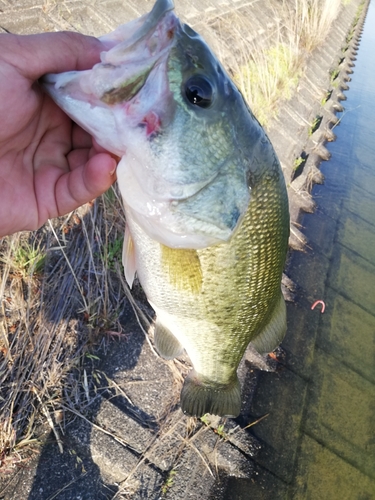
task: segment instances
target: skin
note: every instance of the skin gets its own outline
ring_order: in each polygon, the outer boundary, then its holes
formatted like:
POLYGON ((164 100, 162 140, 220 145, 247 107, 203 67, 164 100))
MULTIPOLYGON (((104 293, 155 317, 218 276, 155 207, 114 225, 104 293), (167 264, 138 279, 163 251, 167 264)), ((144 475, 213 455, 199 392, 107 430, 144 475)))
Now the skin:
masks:
POLYGON ((99 54, 103 47, 99 40, 75 33, 61 32, 24 36, 0 34, 0 229, 0 237, 22 230, 36 230, 50 218, 66 214, 98 196, 108 189, 115 180, 116 161, 110 154, 96 144, 89 135, 78 126, 42 91, 37 81, 44 74, 91 68, 99 59, 99 54))

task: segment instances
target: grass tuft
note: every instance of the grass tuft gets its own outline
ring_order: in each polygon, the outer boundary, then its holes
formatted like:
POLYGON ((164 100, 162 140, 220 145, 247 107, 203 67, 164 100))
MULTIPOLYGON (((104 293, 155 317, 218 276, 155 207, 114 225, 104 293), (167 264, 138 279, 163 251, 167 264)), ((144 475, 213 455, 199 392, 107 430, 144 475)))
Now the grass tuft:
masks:
POLYGON ((228 41, 222 44, 220 51, 222 55, 230 53, 232 40, 236 37, 236 45, 240 45, 239 54, 235 57, 228 57, 228 66, 235 82, 249 104, 254 114, 263 126, 267 126, 277 115, 281 101, 290 99, 297 87, 299 80, 303 74, 308 56, 311 52, 323 43, 330 29, 340 10, 341 0, 284 0, 280 4, 272 3, 273 8, 268 31, 260 30, 252 36, 248 34, 253 32, 252 19, 250 15, 243 15, 241 10, 225 19, 216 20, 213 27, 218 33, 221 39, 228 41))
POLYGON ((115 190, 113 195, 104 196, 91 206, 87 205, 74 214, 56 220, 35 233, 25 233, 3 238, 0 243, 0 292, 1 296, 0 329, 0 461, 10 464, 7 457, 33 440, 35 430, 41 422, 47 422, 55 434, 59 444, 59 427, 66 405, 82 412, 88 404, 87 395, 96 380, 88 377, 84 367, 96 360, 92 350, 105 340, 107 331, 117 332, 121 330, 118 319, 125 300, 117 267, 109 265, 117 255, 125 224, 118 196, 115 190))

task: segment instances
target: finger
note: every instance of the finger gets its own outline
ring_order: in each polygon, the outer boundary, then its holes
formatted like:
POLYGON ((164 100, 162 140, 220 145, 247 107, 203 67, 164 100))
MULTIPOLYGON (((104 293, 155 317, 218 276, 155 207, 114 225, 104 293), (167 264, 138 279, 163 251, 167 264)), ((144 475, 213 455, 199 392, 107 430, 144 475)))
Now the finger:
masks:
POLYGON ((56 185, 56 200, 58 215, 63 215, 73 210, 97 197, 107 190, 116 179, 115 171, 116 163, 114 159, 107 154, 100 153, 90 159, 87 163, 76 168, 60 177, 56 185))
MULTIPOLYGON (((80 149, 76 149, 71 151, 67 156, 69 167, 72 170, 78 168, 86 163, 87 161, 95 156, 99 153, 105 153, 110 156, 116 160, 116 165, 120 160, 120 158, 107 151, 103 149, 102 151, 97 151, 93 148, 87 149, 89 148, 84 148, 80 149)), ((56 165, 56 160, 55 163, 56 165)))
POLYGON ((79 126, 77 124, 73 124, 72 129, 72 146, 74 149, 79 148, 90 148, 92 145, 92 138, 89 133, 84 130, 79 126))
POLYGON ((57 73, 67 71, 89 69, 100 60, 100 52, 105 49, 104 45, 96 38, 83 35, 73 32, 59 32, 55 33, 45 33, 33 35, 12 35, 8 34, 1 38, 2 57, 6 59, 9 63, 18 68, 21 74, 33 81, 37 80, 46 73, 57 73))
POLYGON ((97 143, 96 139, 94 138, 92 138, 92 145, 95 151, 100 152, 108 152, 107 150, 97 143))
POLYGON ((77 168, 79 168, 87 162, 91 157, 89 156, 90 150, 91 149, 85 148, 83 149, 76 149, 70 152, 67 156, 69 166, 70 170, 74 170, 77 168))

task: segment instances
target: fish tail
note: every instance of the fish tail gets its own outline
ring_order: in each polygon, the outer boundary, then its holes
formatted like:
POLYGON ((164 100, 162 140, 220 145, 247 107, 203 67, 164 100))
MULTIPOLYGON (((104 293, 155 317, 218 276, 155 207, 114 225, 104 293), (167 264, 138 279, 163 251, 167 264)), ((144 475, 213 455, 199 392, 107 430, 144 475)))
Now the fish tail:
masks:
POLYGON ((166 359, 173 359, 179 356, 183 353, 184 349, 183 347, 176 338, 169 330, 156 320, 154 332, 154 340, 156 349, 160 356, 166 359))
POLYGON ((183 412, 192 416, 200 417, 207 413, 221 416, 236 417, 239 415, 241 408, 241 390, 239 381, 236 374, 233 380, 228 385, 219 384, 215 385, 209 384, 205 384, 200 376, 194 370, 186 377, 181 394, 181 406, 183 412))

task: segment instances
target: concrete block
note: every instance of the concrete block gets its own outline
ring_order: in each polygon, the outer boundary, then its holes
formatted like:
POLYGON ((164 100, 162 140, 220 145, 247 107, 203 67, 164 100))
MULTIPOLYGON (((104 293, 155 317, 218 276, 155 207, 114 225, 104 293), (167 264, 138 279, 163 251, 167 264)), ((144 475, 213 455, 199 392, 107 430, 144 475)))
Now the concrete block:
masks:
POLYGON ((318 349, 314 366, 315 377, 309 392, 309 409, 304 426, 305 432, 350 463, 363 473, 375 479, 375 424, 374 417, 375 385, 340 363, 335 359, 318 349))
POLYGON ((326 311, 322 319, 318 336, 318 346, 323 350, 338 360, 339 362, 353 370, 369 381, 375 383, 374 361, 375 357, 375 346, 374 342, 375 322, 375 317, 365 311, 360 307, 330 288, 327 288, 326 295, 326 311))
POLYGON ((132 417, 132 413, 126 413, 117 407, 109 401, 104 400, 101 405, 98 413, 96 419, 97 424, 120 438, 132 449, 139 453, 143 453, 148 448, 154 437, 154 433, 138 420, 136 414, 132 417))
POLYGON ((185 448, 174 468, 176 472, 173 479, 173 483, 166 493, 165 498, 169 500, 191 500, 199 498, 225 498, 218 495, 218 487, 226 482, 229 477, 242 478, 250 478, 254 469, 254 462, 234 447, 227 441, 213 432, 210 427, 202 427, 191 439, 187 439, 185 448))
POLYGON ((292 498, 315 500, 329 500, 338 499, 342 500, 365 499, 373 499, 375 490, 375 482, 325 447, 319 444, 318 442, 306 435, 302 441, 301 452, 301 458, 298 464, 298 468, 294 487, 290 496, 292 498))
MULTIPOLYGON (((344 210, 339 225, 337 238, 340 243, 350 250, 355 252, 368 261, 375 265, 375 239, 374 226, 365 221, 361 218, 350 212, 344 210)), ((375 189, 375 176, 374 178, 374 191, 375 189)))
POLYGON ((356 185, 351 188, 349 200, 345 203, 345 207, 352 212, 372 224, 374 224, 374 212, 375 206, 373 193, 370 193, 369 191, 362 189, 356 185))
POLYGON ((257 463, 266 468, 281 480, 287 483, 292 482, 294 460, 297 453, 300 434, 300 427, 304 408, 307 382, 286 368, 278 373, 262 373, 253 404, 254 419, 268 414, 268 416, 252 427, 251 432, 262 445, 256 457, 257 463))
POLYGON ((333 259, 330 273, 327 284, 337 291, 337 292, 351 300, 371 314, 375 311, 375 266, 344 247, 342 247, 340 252, 340 247, 333 259))

